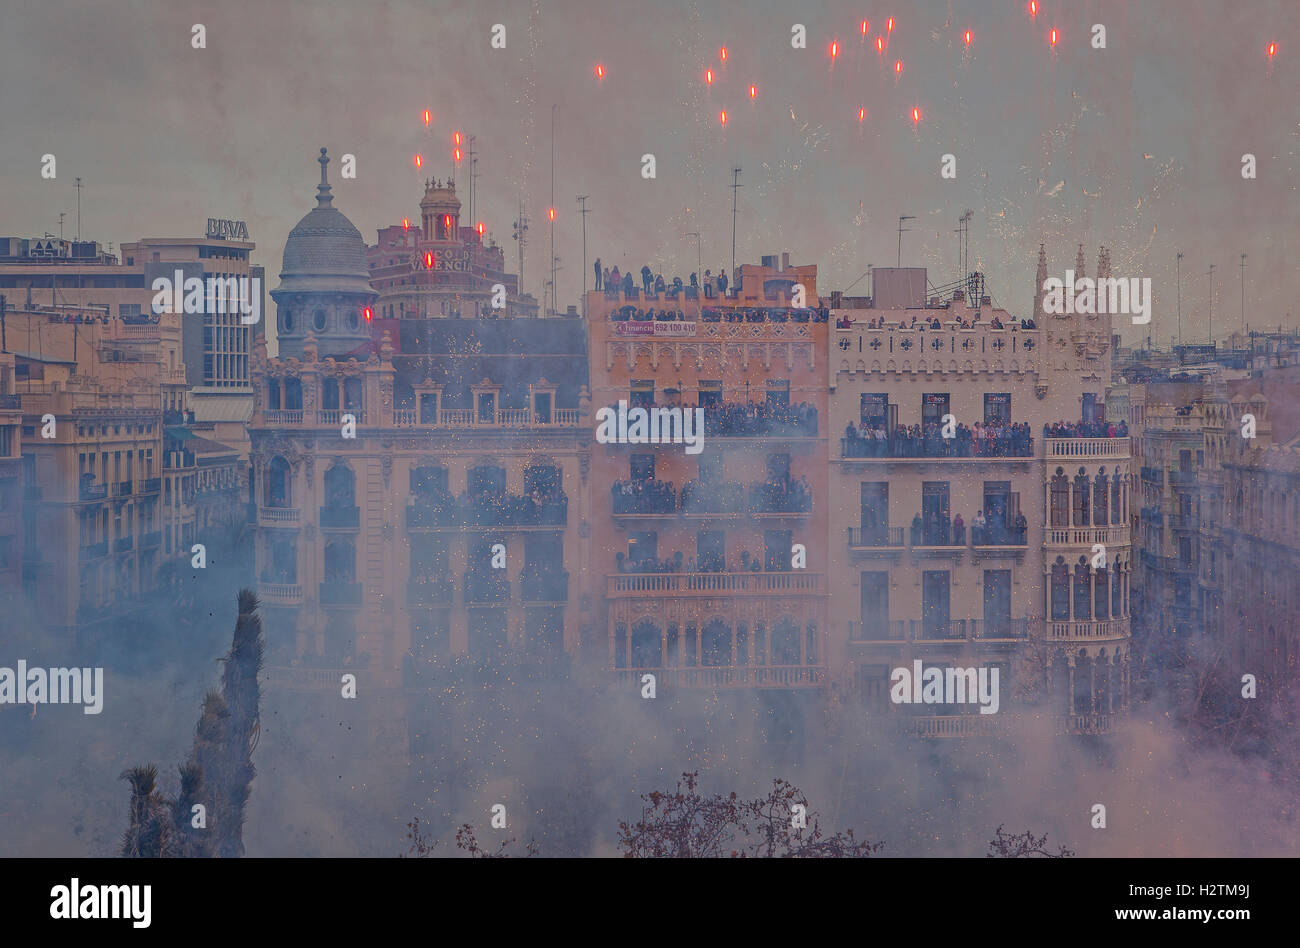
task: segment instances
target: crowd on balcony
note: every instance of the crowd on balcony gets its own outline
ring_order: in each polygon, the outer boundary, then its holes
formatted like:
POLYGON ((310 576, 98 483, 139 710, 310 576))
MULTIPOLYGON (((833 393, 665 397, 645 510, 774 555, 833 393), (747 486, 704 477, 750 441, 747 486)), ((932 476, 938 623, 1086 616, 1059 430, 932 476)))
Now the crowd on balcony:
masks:
POLYGON ((788 434, 795 435, 815 436, 817 432, 818 414, 816 407, 806 402, 790 405, 773 404, 765 402, 729 402, 705 406, 705 433, 710 436, 762 436, 788 434))
POLYGON ((1070 423, 1062 421, 1044 425, 1044 437, 1054 439, 1079 438, 1120 438, 1129 436, 1128 424, 1122 420, 1118 423, 1101 420, 1099 421, 1083 421, 1070 423))
POLYGON ((1031 457, 1033 450, 1031 428, 1027 423, 977 422, 973 427, 957 424, 953 438, 943 438, 941 425, 933 422, 923 425, 897 426, 891 434, 881 425, 872 425, 864 421, 855 426, 851 421, 846 427, 843 445, 843 457, 850 458, 889 457, 902 458, 943 457, 1031 457))
MULTIPOLYGON (((901 329, 912 329, 920 331, 933 330, 943 330, 945 321, 938 315, 924 316, 918 319, 914 313, 909 320, 898 321, 897 327, 901 329)), ((981 326, 981 314, 977 312, 971 319, 952 319, 947 322, 956 322, 959 329, 975 329, 981 326)), ((886 318, 884 314, 866 321, 865 329, 886 329, 886 318)), ((836 319, 836 326, 840 329, 851 329, 854 321, 846 314, 836 319)), ((994 330, 1008 328, 996 314, 987 325, 994 330)), ((1019 329, 1032 330, 1037 328, 1034 319, 1020 319, 1019 329)), ((1015 320, 1009 320, 1009 325, 1013 332, 1018 327, 1015 320)))
MULTIPOLYGON (((824 307, 815 308, 759 307, 732 309, 717 309, 705 307, 699 312, 699 320, 708 323, 726 322, 731 323, 784 323, 788 322, 803 323, 828 322, 829 310, 824 307)), ((695 319, 695 314, 686 314, 680 309, 637 308, 629 304, 610 311, 609 319, 616 322, 687 321, 695 319)))
POLYGON ((616 571, 621 574, 652 573, 683 573, 692 574, 729 572, 734 573, 791 572, 787 558, 778 557, 766 565, 761 556, 748 550, 733 553, 729 566, 723 555, 716 553, 703 554, 698 559, 693 555, 685 557, 681 551, 674 552, 670 558, 634 557, 618 552, 615 556, 616 571))
POLYGON ((495 525, 563 524, 567 516, 567 495, 557 490, 547 491, 536 489, 524 495, 513 495, 487 488, 454 497, 448 490, 434 487, 418 491, 412 498, 414 507, 424 513, 430 522, 424 525, 451 525, 458 522, 495 525))
MULTIPOLYGON (((910 524, 911 546, 965 546, 968 526, 960 513, 951 519, 944 512, 918 512, 910 524)), ((990 509, 986 515, 984 511, 977 511, 974 520, 969 524, 972 546, 1022 546, 1026 544, 1027 519, 1022 512, 1018 513, 1009 525, 990 509)), ((867 534, 873 542, 882 542, 885 535, 883 529, 877 528, 867 534)))
MULTIPOLYGON (((737 482, 707 481, 692 480, 684 483, 679 496, 675 483, 654 478, 632 478, 614 482, 610 488, 614 514, 739 513, 746 509, 744 488, 737 482)), ((773 477, 766 481, 749 485, 747 509, 753 513, 803 513, 811 510, 812 495, 811 486, 805 477, 773 477)))
MULTIPOLYGON (((598 257, 593 265, 596 291, 603 290, 607 293, 621 291, 626 295, 632 294, 638 287, 631 270, 622 274, 616 264, 613 268, 602 267, 601 261, 598 257)), ((640 270, 640 285, 644 294, 668 292, 673 297, 684 289, 683 279, 677 275, 667 281, 662 273, 654 273, 648 265, 643 265, 640 270)), ((710 299, 715 295, 725 295, 729 284, 725 271, 720 269, 715 277, 711 269, 704 272, 703 290, 705 296, 710 299)), ((691 272, 689 279, 690 288, 698 294, 700 288, 700 279, 697 273, 691 272)))

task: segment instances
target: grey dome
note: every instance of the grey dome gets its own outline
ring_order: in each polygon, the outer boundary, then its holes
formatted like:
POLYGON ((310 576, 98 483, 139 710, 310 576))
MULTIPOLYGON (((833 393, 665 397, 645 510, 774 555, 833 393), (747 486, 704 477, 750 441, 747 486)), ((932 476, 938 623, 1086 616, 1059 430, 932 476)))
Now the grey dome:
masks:
POLYGON ((288 236, 284 249, 278 292, 335 292, 375 294, 370 284, 365 244, 360 232, 345 215, 333 206, 325 169, 329 159, 321 148, 321 183, 318 187, 317 206, 301 219, 288 236))

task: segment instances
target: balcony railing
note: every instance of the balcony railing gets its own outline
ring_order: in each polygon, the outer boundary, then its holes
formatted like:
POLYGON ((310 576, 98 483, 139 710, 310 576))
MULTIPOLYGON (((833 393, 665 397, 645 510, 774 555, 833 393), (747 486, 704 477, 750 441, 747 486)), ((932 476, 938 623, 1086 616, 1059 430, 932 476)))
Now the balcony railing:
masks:
POLYGON ((1140 470, 1140 479, 1157 486, 1163 486, 1164 480, 1164 473, 1161 468, 1148 466, 1143 465, 1140 470))
POLYGON ((639 685, 644 674, 655 674, 657 686, 684 687, 777 687, 781 688, 802 687, 820 687, 825 681, 825 667, 818 665, 751 665, 737 666, 706 666, 662 668, 613 669, 620 682, 639 685))
POLYGON ((1130 455, 1130 439, 1126 436, 1113 438, 1045 438, 1046 458, 1051 459, 1073 458, 1078 459, 1105 458, 1124 458, 1130 455))
POLYGON ((996 619, 900 620, 852 621, 848 625, 849 641, 862 643, 941 642, 957 640, 972 641, 1007 641, 1028 639, 1030 619, 1008 617, 996 619))
POLYGON ((263 416, 266 423, 272 425, 302 425, 304 411, 300 409, 271 409, 263 411, 263 416))
POLYGON ((147 532, 142 535, 140 545, 141 549, 151 549, 156 548, 161 545, 161 531, 156 530, 147 532))
POLYGON ((1107 620, 1091 620, 1051 621, 1047 622, 1048 634, 1054 640, 1087 640, 1125 638, 1129 636, 1130 627, 1128 619, 1109 619, 1107 620))
POLYGON ((495 603, 508 601, 510 596, 509 582, 503 570, 469 570, 464 575, 464 598, 466 603, 495 603))
POLYGON ((524 602, 563 603, 568 601, 569 572, 560 570, 531 572, 526 569, 521 576, 521 597, 524 602))
POLYGON ((106 556, 108 551, 108 544, 106 540, 100 542, 86 545, 82 547, 83 558, 88 559, 100 558, 106 556))
POLYGON ((121 553, 131 551, 134 547, 134 536, 120 537, 114 541, 113 549, 115 553, 121 553))
POLYGON ((1108 547, 1124 545, 1130 542, 1129 526, 1121 524, 1106 526, 1078 527, 1049 527, 1047 531, 1047 543, 1051 546, 1081 546, 1090 547, 1098 543, 1108 547))
POLYGON ((436 500, 414 501, 407 506, 406 521, 407 529, 418 528, 445 527, 463 524, 463 520, 453 498, 448 495, 440 502, 436 500))
POLYGON ((1194 513, 1178 513, 1170 516, 1169 523, 1172 530, 1179 531, 1198 531, 1200 527, 1200 518, 1198 514, 1194 513))
POLYGON ((765 483, 750 484, 747 492, 749 511, 757 515, 769 514, 796 515, 809 513, 811 509, 812 497, 809 491, 786 490, 781 487, 765 483))
POLYGON ((156 493, 160 491, 162 486, 162 477, 153 477, 142 480, 141 493, 156 493))
POLYGON ((336 425, 341 424, 344 415, 351 415, 357 425, 365 424, 365 410, 357 408, 352 409, 340 409, 318 410, 317 414, 318 424, 327 425, 336 425))
POLYGON ((1169 470, 1169 481, 1171 486, 1180 487, 1195 487, 1197 480, 1197 473, 1193 471, 1169 470))
POLYGON ((322 605, 359 605, 361 601, 361 584, 356 582, 346 582, 330 581, 319 584, 319 600, 322 605))
POLYGON ((296 507, 275 507, 261 506, 258 513, 259 523, 282 526, 299 524, 301 518, 301 510, 296 507))
POLYGON ((454 598, 454 586, 450 573, 440 576, 414 576, 408 581, 407 594, 407 606, 420 607, 451 605, 454 598))
POLYGON ((823 574, 797 570, 786 572, 709 572, 687 573, 624 573, 607 575, 607 597, 612 598, 636 598, 642 596, 662 596, 778 595, 818 595, 823 587, 823 574))
POLYGON ((885 549, 902 548, 904 544, 904 528, 884 526, 880 527, 847 527, 849 548, 862 549, 885 549))
POLYGON ((841 458, 854 460, 921 461, 960 461, 971 462, 1024 461, 1034 458, 1033 437, 1029 436, 1018 442, 980 449, 972 442, 959 442, 954 438, 908 439, 841 438, 841 458))
POLYGON ((301 604, 303 597, 303 593, 301 584, 277 583, 259 583, 259 598, 268 604, 289 605, 301 604))
POLYGON ((130 496, 133 492, 133 482, 129 480, 118 482, 116 494, 119 496, 130 496))
POLYGON ((91 485, 87 482, 83 482, 80 487, 79 496, 82 501, 100 501, 106 499, 107 495, 107 485, 91 485))
POLYGON ((21 409, 21 396, 16 394, 7 394, 5 395, 0 395, 0 410, 14 410, 21 409))
POLYGON ((1083 714, 1067 714, 1060 717, 1059 722, 1061 728, 1069 733, 1086 734, 1103 734, 1109 732, 1113 727, 1112 715, 1107 713, 1087 713, 1083 714))
POLYGON ((997 715, 988 715, 977 713, 947 715, 903 716, 906 728, 911 736, 923 739, 933 739, 981 737, 995 736, 998 728, 997 715))
POLYGON ((359 507, 354 506, 324 506, 319 509, 320 524, 321 528, 344 529, 359 529, 359 507))

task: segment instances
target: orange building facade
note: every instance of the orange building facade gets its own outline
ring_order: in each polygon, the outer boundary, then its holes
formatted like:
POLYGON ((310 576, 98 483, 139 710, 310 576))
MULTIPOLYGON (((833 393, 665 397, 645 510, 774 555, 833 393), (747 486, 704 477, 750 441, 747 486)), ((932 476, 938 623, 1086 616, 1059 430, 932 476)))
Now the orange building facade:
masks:
POLYGON ((597 433, 591 461, 593 610, 607 640, 607 667, 630 683, 654 673, 658 687, 817 689, 825 683, 825 539, 828 527, 826 446, 827 338, 826 310, 791 308, 792 280, 803 284, 806 301, 816 305, 816 267, 744 266, 740 287, 706 298, 600 290, 587 295, 592 421, 597 433), (632 443, 637 409, 680 412, 704 423, 699 443, 632 443), (628 437, 623 443, 600 435, 601 410, 608 407, 619 418, 621 401, 628 437))

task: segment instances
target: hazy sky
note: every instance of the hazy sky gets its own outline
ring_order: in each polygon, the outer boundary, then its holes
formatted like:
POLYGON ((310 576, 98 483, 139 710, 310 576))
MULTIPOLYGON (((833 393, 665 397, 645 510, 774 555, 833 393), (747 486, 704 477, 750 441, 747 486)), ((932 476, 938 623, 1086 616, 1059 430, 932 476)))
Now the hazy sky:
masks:
POLYGON ((554 198, 560 305, 577 301, 583 278, 578 194, 589 196, 588 259, 684 276, 696 267, 695 230, 703 233, 703 266, 715 270, 731 261, 731 167, 742 166, 737 261, 788 250, 794 262, 819 264, 821 292, 847 287, 871 265, 894 265, 899 214, 916 215, 903 239, 903 263, 928 266, 933 284, 957 276, 957 218, 971 208, 970 253, 998 303, 1022 315, 1030 303, 1037 244, 1047 242, 1053 275, 1061 275, 1082 240, 1092 273, 1099 242, 1111 246, 1115 275, 1152 277, 1155 299, 1152 334, 1163 343, 1176 331, 1174 254, 1183 250, 1183 332, 1189 342, 1205 338, 1209 264, 1215 263, 1215 334, 1240 325, 1240 253, 1246 252, 1246 318, 1256 324, 1297 324, 1300 108, 1300 5, 1293 1, 1042 0, 1036 19, 1019 0, 804 2, 357 2, 84 3, 8 0, 0 19, 0 235, 29 236, 75 230, 75 175, 83 177, 82 237, 106 242, 202 233, 207 216, 244 219, 274 287, 285 236, 313 203, 318 147, 329 147, 335 203, 373 243, 378 226, 417 217, 423 177, 449 173, 452 131, 477 135, 479 217, 516 261, 511 225, 521 198, 532 218, 524 285, 540 298, 549 251, 545 209, 551 204, 551 105, 555 110, 554 198), (338 158, 356 154, 358 178, 340 181, 338 158), (896 19, 885 56, 873 47, 889 15, 896 19), (39 176, 44 153, 57 155, 57 180, 39 176), (1242 180, 1241 155, 1257 157, 1258 179, 1242 180), (956 181, 939 178, 944 153, 956 156, 956 181), (807 49, 791 49, 793 23, 807 26, 807 49), (1091 48, 1091 24, 1105 24, 1107 49, 1091 48), (207 26, 207 49, 191 48, 193 23, 207 26), (489 46, 494 23, 506 26, 506 50, 489 46), (640 176, 645 153, 656 155, 657 179, 640 176))

